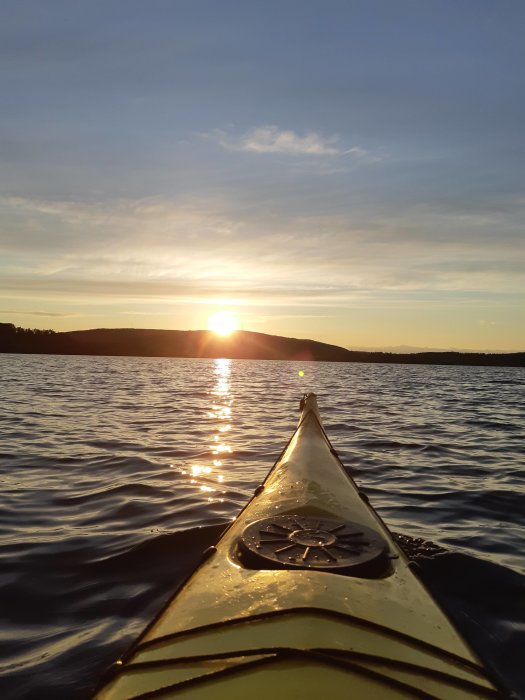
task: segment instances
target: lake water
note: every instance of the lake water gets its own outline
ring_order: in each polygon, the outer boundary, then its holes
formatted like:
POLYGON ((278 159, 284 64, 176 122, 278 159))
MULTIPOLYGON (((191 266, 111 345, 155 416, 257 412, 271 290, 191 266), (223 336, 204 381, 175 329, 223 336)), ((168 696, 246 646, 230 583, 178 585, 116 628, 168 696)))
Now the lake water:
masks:
POLYGON ((520 661, 525 643, 525 401, 523 369, 503 368, 102 357, 15 355, 0 355, 1 396, 0 419, 0 695, 8 699, 89 698, 102 670, 122 652, 225 526, 240 511, 275 460, 297 424, 300 398, 305 391, 316 391, 326 430, 340 457, 392 530, 411 536, 430 539, 450 550, 423 566, 435 596, 441 597, 464 634, 481 645, 477 652, 491 660, 508 685, 525 695, 525 681, 520 661))

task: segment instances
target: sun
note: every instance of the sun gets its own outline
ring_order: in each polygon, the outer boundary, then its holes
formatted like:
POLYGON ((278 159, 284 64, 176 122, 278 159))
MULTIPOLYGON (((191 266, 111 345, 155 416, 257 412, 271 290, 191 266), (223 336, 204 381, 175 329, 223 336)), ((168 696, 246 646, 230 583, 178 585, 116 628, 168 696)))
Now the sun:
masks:
POLYGON ((238 320, 234 313, 227 311, 222 311, 211 315, 208 319, 208 329, 219 335, 224 336, 230 335, 230 334, 238 329, 238 320))

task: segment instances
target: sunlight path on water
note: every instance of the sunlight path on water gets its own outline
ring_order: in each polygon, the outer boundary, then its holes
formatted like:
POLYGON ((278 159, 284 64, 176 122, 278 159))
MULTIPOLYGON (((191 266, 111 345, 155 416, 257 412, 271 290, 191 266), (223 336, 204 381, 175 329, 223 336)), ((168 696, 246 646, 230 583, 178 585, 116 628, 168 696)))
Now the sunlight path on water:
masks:
POLYGON ((210 503, 214 501, 223 502, 221 497, 222 487, 227 480, 227 474, 228 458, 232 456, 233 449, 227 442, 228 434, 232 428, 234 398, 230 387, 231 359, 220 358, 213 361, 214 365, 213 370, 216 381, 215 385, 209 390, 211 405, 206 414, 205 419, 210 428, 211 436, 211 443, 208 450, 202 454, 197 462, 190 465, 189 470, 183 469, 182 474, 191 476, 190 483, 198 486, 199 490, 208 495, 207 499, 210 503))

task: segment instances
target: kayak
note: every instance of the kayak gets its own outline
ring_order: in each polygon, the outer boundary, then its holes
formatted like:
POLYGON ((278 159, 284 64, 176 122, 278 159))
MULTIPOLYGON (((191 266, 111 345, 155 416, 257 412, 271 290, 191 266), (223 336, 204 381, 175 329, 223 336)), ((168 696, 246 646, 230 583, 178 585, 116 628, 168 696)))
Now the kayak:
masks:
POLYGON ((150 698, 215 700, 239 698, 289 700, 317 700, 325 693, 337 698, 380 700, 403 698, 442 698, 446 700, 508 697, 464 640, 418 578, 413 566, 341 463, 322 426, 315 393, 302 398, 300 424, 262 485, 216 545, 205 552, 202 562, 122 658, 110 668, 95 696, 97 700, 145 700, 150 698))

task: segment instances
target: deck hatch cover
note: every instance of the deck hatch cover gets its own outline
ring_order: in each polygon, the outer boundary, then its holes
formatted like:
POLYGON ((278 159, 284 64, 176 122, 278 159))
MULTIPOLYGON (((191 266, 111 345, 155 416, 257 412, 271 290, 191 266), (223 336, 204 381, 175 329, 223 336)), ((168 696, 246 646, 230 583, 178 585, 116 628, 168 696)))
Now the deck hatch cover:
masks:
POLYGON ((354 522, 297 515, 278 515, 251 523, 244 530, 239 541, 239 552, 242 563, 249 568, 264 569, 307 569, 366 577, 380 576, 388 566, 388 548, 385 540, 372 529, 354 522))

